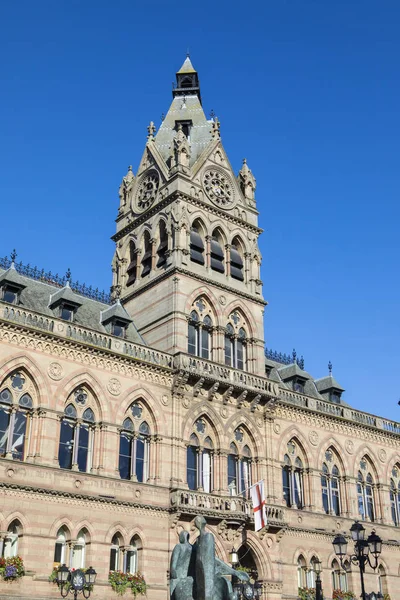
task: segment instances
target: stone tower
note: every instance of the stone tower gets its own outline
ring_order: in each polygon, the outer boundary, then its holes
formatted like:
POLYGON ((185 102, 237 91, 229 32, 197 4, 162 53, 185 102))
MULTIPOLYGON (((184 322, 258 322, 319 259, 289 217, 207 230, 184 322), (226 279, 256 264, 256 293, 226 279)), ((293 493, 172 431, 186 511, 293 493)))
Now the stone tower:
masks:
POLYGON ((136 176, 130 167, 120 186, 120 202, 115 236, 116 250, 113 262, 113 296, 119 298, 146 342, 154 348, 175 354, 184 353, 256 374, 264 374, 263 298, 258 243, 259 230, 255 198, 255 179, 245 160, 236 177, 221 142, 219 121, 215 116, 208 120, 203 112, 198 75, 188 56, 177 74, 172 103, 157 133, 153 121, 149 126, 146 146, 136 176))

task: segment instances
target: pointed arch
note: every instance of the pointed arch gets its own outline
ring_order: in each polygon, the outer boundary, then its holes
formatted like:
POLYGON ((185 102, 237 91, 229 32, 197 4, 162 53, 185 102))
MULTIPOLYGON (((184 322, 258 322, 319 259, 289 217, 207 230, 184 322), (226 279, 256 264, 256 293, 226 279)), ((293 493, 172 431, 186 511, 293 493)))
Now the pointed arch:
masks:
POLYGON ((157 397, 140 383, 138 383, 129 388, 120 402, 115 417, 116 424, 122 423, 131 405, 137 401, 141 400, 147 411, 150 416, 151 422, 151 429, 154 434, 160 434, 166 431, 167 425, 165 413, 160 410, 157 397))
POLYGON ((112 539, 116 533, 120 535, 124 545, 129 545, 128 533, 125 527, 121 522, 117 522, 110 526, 105 535, 103 539, 104 543, 109 544, 112 539))
POLYGON ((289 426, 281 435, 281 441, 278 447, 278 454, 276 457, 278 461, 282 462, 284 456, 287 452, 287 447, 288 443, 292 440, 297 444, 301 451, 304 458, 304 468, 310 468, 310 462, 308 453, 306 449, 308 446, 307 442, 301 431, 297 427, 289 426))
POLYGON ((15 355, 3 362, 0 368, 0 382, 2 382, 15 371, 20 370, 18 369, 24 370, 31 379, 36 389, 37 395, 37 406, 49 407, 50 398, 52 398, 49 388, 48 380, 44 375, 35 360, 24 354, 20 354, 15 355))
POLYGON ((221 325, 220 321, 222 314, 219 301, 211 289, 204 285, 198 288, 197 288, 186 298, 185 305, 185 314, 189 314, 192 306, 197 299, 203 296, 208 302, 213 311, 215 316, 215 320, 216 324, 221 325))
POLYGON ((6 531, 13 522, 14 521, 18 521, 20 525, 22 528, 22 533, 26 534, 25 533, 30 530, 30 523, 28 519, 24 514, 19 511, 12 511, 14 512, 8 514, 5 518, 4 521, 5 521, 5 525, 6 531))
POLYGON ((248 329, 247 334, 248 337, 256 337, 258 332, 257 326, 254 317, 245 304, 241 299, 237 298, 230 302, 225 308, 223 316, 225 322, 222 324, 226 325, 229 320, 230 315, 236 311, 241 313, 243 319, 246 324, 248 329))
POLYGON ((82 529, 86 529, 90 538, 90 543, 91 541, 92 543, 95 538, 95 530, 91 523, 86 519, 82 519, 73 529, 73 539, 76 539, 79 533, 82 529))
POLYGON ((223 427, 220 415, 211 406, 202 403, 199 407, 195 405, 187 411, 185 418, 182 422, 181 430, 183 439, 188 440, 192 431, 193 426, 196 421, 203 416, 206 419, 215 435, 216 447, 219 449, 224 438, 224 427, 223 427))
POLYGON ((258 572, 258 579, 264 579, 271 580, 275 578, 276 574, 274 572, 273 565, 270 558, 269 554, 265 550, 262 543, 256 533, 252 531, 248 530, 246 536, 245 544, 250 548, 253 553, 258 572))
POLYGON ((57 403, 56 408, 62 413, 69 397, 75 389, 85 385, 91 392, 96 409, 96 419, 99 421, 109 421, 111 417, 109 413, 108 403, 103 400, 108 396, 106 391, 101 384, 92 374, 87 371, 83 372, 79 370, 71 375, 60 383, 55 393, 56 401, 57 403))
POLYGON ((72 539, 72 532, 74 527, 71 521, 67 516, 63 516, 56 519, 51 526, 49 530, 49 535, 50 539, 55 538, 60 528, 63 528, 68 531, 69 536, 69 540, 72 539))
POLYGON ((325 452, 329 449, 331 449, 340 464, 340 468, 343 475, 350 475, 352 472, 347 456, 345 456, 343 452, 339 452, 338 450, 341 446, 337 439, 330 435, 328 435, 320 441, 318 449, 316 453, 317 461, 315 468, 320 469, 322 464, 325 459, 325 452))
POLYGON ((236 429, 243 428, 246 432, 253 446, 253 456, 264 456, 264 448, 265 444, 256 424, 248 415, 234 414, 228 421, 225 426, 227 446, 233 440, 236 429))
POLYGON ((380 462, 375 454, 369 446, 365 445, 359 449, 354 458, 353 469, 353 473, 356 477, 359 470, 359 466, 362 459, 365 458, 368 464, 375 479, 375 483, 379 483, 382 479, 382 473, 377 469, 380 468, 380 462))

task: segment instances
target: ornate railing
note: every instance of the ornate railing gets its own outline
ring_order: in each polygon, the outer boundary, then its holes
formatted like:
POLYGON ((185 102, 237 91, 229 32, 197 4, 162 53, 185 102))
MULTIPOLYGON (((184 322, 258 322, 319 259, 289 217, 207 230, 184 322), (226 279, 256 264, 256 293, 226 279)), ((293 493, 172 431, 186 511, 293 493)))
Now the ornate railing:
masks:
POLYGON ((111 342, 110 337, 78 326, 72 326, 68 325, 66 333, 67 337, 89 344, 103 348, 110 348, 111 342))
POLYGON ((259 376, 243 371, 222 365, 187 354, 180 353, 174 356, 173 363, 173 369, 187 371, 195 375, 212 379, 218 382, 222 382, 228 385, 232 384, 241 387, 252 388, 258 391, 275 397, 279 395, 279 385, 275 382, 259 376))
MULTIPOLYGON (((217 495, 198 491, 175 489, 171 491, 170 498, 171 507, 182 512, 187 512, 194 514, 198 512, 202 512, 206 514, 217 514, 224 518, 240 515, 243 518, 253 520, 253 512, 251 500, 238 496, 231 496, 217 495)), ((282 507, 267 505, 266 507, 267 521, 276 524, 285 522, 285 512, 282 507)))
POLYGON ((281 364, 288 365, 295 363, 299 366, 300 369, 304 370, 305 366, 303 356, 297 359, 297 354, 295 350, 293 350, 291 355, 289 354, 278 352, 273 350, 266 347, 265 350, 265 357, 273 361, 281 364))
POLYGON ((148 362, 162 366, 167 367, 171 367, 172 359, 171 355, 157 351, 153 349, 133 343, 125 342, 123 352, 128 355, 132 357, 143 361, 148 362))
MULTIPOLYGON (((39 269, 35 266, 25 265, 21 262, 17 263, 13 263, 18 273, 22 275, 60 288, 65 286, 67 281, 67 275, 62 276, 43 269, 39 269)), ((100 302, 107 304, 111 304, 111 298, 109 294, 96 288, 94 288, 78 281, 71 281, 68 276, 71 289, 79 294, 100 302)), ((11 259, 7 257, 0 258, 0 268, 7 269, 11 266, 11 259)))

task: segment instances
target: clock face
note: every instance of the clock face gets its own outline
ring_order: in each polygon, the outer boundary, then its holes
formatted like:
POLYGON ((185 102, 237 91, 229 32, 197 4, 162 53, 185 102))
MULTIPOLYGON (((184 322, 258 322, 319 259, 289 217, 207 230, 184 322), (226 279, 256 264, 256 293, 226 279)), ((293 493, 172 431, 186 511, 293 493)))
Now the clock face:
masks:
POLYGON ((156 171, 152 171, 144 175, 144 176, 140 182, 136 196, 136 203, 137 209, 141 212, 148 209, 152 204, 156 198, 159 185, 159 176, 156 171))
POLYGON ((207 169, 203 176, 203 183, 204 189, 209 199, 215 204, 223 208, 229 208, 234 203, 234 190, 232 182, 228 175, 222 171, 215 169, 207 169))

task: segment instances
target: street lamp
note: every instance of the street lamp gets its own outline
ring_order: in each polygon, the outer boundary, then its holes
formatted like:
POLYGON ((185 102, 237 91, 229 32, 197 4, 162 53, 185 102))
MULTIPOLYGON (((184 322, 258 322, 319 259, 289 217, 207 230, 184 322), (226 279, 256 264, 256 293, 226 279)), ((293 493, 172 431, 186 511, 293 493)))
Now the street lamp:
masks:
MULTIPOLYGON (((373 570, 377 569, 379 556, 382 550, 382 539, 373 531, 365 541, 365 529, 362 524, 357 521, 351 526, 350 531, 354 545, 354 553, 348 557, 352 563, 359 566, 361 583, 361 596, 362 600, 368 600, 365 590, 364 581, 364 575, 367 562, 373 570)), ((344 536, 339 534, 333 539, 333 545, 336 556, 339 558, 342 568, 344 568, 344 558, 347 553, 347 541, 344 536)))
POLYGON ((74 595, 74 600, 77 600, 78 594, 82 593, 85 599, 90 598, 91 588, 95 583, 97 574, 93 567, 89 567, 85 573, 82 569, 72 570, 68 569, 64 563, 63 565, 58 568, 57 575, 57 583, 60 590, 60 594, 64 599, 70 593, 74 595))
POLYGON ((316 575, 316 600, 323 600, 322 587, 321 580, 320 576, 322 568, 322 564, 319 560, 315 560, 313 564, 314 568, 314 571, 316 575))

